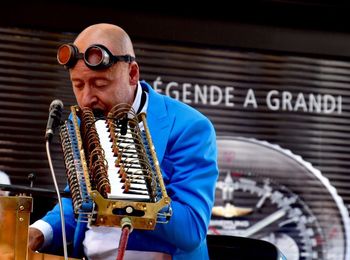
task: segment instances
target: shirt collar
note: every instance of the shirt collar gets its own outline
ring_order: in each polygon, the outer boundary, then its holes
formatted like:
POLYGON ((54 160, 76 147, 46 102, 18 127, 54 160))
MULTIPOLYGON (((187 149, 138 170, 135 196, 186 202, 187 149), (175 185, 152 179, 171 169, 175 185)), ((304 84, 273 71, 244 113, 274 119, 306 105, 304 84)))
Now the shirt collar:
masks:
POLYGON ((148 95, 146 92, 146 101, 144 103, 142 108, 140 109, 142 93, 143 91, 140 83, 139 81, 136 90, 136 95, 134 101, 132 105, 132 107, 135 112, 137 111, 146 112, 148 105, 148 95))
POLYGON ((138 82, 136 90, 136 95, 134 101, 132 105, 132 107, 135 112, 139 110, 140 105, 141 101, 142 89, 140 83, 138 82))

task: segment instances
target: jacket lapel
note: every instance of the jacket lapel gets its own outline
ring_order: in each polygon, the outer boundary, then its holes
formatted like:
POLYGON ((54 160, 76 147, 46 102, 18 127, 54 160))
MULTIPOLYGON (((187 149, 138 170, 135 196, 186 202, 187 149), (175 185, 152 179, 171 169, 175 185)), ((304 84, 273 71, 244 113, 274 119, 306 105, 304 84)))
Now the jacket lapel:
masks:
POLYGON ((170 133, 171 126, 173 121, 173 116, 169 115, 167 108, 165 104, 164 96, 155 92, 149 85, 144 82, 141 82, 141 85, 146 85, 148 89, 149 98, 147 112, 147 121, 148 125, 151 135, 153 143, 155 147, 159 163, 161 164, 165 153, 166 146, 170 133))

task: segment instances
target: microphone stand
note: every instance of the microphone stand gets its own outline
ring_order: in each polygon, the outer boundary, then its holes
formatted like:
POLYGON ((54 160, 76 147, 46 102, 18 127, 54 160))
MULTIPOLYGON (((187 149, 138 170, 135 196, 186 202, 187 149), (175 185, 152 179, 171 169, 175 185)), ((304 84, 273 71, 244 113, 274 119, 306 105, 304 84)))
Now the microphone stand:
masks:
MULTIPOLYGON (((34 173, 30 173, 29 175, 28 173, 28 179, 30 183, 30 188, 33 188, 33 184, 35 179, 36 179, 36 175, 34 173)), ((30 197, 32 197, 32 193, 30 193, 30 197)))
POLYGON ((67 245, 66 239, 65 224, 63 209, 60 192, 57 183, 55 173, 54 171, 50 153, 49 144, 49 140, 50 139, 46 140, 46 150, 49 164, 55 189, 57 195, 60 212, 61 222, 62 234, 62 238, 64 255, 64 259, 67 260, 68 260, 67 245))

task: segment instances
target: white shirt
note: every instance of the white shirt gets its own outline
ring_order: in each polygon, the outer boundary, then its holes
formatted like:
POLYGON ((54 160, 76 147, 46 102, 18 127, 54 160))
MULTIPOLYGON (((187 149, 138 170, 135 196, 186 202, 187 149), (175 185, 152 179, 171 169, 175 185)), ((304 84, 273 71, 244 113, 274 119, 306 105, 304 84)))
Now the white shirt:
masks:
MULTIPOLYGON (((85 238, 83 242, 84 252, 88 259, 95 260, 116 260, 118 253, 118 248, 121 232, 121 228, 117 227, 91 226, 85 234, 85 238)), ((151 260, 172 259, 167 255, 162 253, 156 252, 150 252, 130 250, 126 250, 124 256, 124 260, 151 260)))

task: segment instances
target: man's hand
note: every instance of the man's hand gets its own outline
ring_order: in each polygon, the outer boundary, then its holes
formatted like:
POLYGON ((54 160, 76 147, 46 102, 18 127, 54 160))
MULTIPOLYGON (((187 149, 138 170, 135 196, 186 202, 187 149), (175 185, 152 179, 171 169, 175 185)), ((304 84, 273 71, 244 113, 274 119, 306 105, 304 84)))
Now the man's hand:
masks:
POLYGON ((41 231, 35 228, 29 227, 29 239, 28 248, 32 250, 32 251, 36 251, 43 245, 44 241, 44 236, 41 231))

